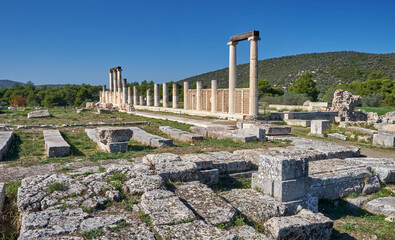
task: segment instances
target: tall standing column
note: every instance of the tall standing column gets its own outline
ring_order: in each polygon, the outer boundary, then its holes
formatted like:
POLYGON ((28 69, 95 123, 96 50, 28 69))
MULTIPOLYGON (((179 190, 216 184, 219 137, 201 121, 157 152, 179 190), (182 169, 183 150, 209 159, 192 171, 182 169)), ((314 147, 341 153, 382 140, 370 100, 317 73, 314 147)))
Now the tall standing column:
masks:
POLYGON ((111 103, 112 101, 112 96, 111 96, 113 88, 113 83, 112 74, 112 70, 110 70, 109 73, 109 96, 108 94, 109 98, 108 100, 107 98, 108 103, 111 103))
POLYGON ((123 98, 122 104, 126 105, 127 101, 127 79, 123 79, 123 83, 122 88, 123 92, 123 96, 122 100, 123 98))
POLYGON ((169 98, 168 94, 169 88, 168 90, 168 85, 167 83, 163 83, 163 107, 167 108, 169 103, 169 98))
POLYGON ((217 92, 218 84, 217 80, 212 80, 211 83, 211 111, 212 113, 216 113, 217 111, 217 92))
POLYGON ((188 108, 188 94, 189 86, 189 82, 185 81, 184 84, 184 100, 183 98, 184 109, 187 110, 188 108))
POLYGON ((229 47, 229 113, 234 115, 235 111, 235 97, 234 99, 235 90, 237 83, 237 66, 236 49, 236 45, 239 43, 235 41, 232 41, 228 43, 229 47))
POLYGON ((249 37, 248 39, 250 42, 250 73, 249 90, 250 88, 249 97, 249 115, 252 117, 257 117, 258 115, 258 43, 259 37, 253 36, 255 37, 249 37))
POLYGON ((128 104, 132 104, 132 91, 131 87, 128 87, 128 104))
POLYGON ((138 90, 137 86, 134 86, 133 89, 133 105, 135 106, 139 105, 137 104, 138 102, 138 90))
POLYGON ((154 84, 154 105, 155 107, 159 107, 160 105, 160 97, 159 88, 159 84, 154 84))
POLYGON ((172 87, 172 107, 174 108, 178 108, 179 102, 179 93, 178 84, 173 84, 172 87))
POLYGON ((138 105, 143 106, 144 104, 144 96, 142 95, 139 96, 140 100, 140 104, 138 105))
POLYGON ((146 99, 147 97, 147 106, 152 106, 152 93, 151 89, 148 89, 146 95, 147 93, 146 99))
POLYGON ((122 103, 121 99, 122 97, 122 85, 121 70, 120 68, 117 68, 117 72, 118 88, 118 102, 117 100, 118 105, 121 105, 122 103))
POLYGON ((112 71, 113 77, 113 95, 112 93, 113 97, 112 102, 114 105, 117 104, 117 76, 115 70, 112 71))
POLYGON ((202 86, 202 81, 197 81, 196 84, 196 109, 197 111, 201 111, 202 109, 201 103, 202 101, 201 96, 202 98, 202 92, 201 94, 202 86))
POLYGON ((99 102, 105 103, 106 101, 105 97, 106 89, 106 85, 103 85, 102 88, 101 97, 101 101, 99 102))

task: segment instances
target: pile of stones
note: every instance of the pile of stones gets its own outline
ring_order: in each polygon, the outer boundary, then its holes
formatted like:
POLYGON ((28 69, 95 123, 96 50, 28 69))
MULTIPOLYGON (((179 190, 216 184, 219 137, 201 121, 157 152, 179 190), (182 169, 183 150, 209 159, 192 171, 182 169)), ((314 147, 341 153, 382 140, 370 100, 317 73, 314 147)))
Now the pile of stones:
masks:
POLYGON ((360 99, 360 96, 354 95, 347 91, 343 91, 342 89, 339 89, 334 92, 332 103, 330 110, 331 111, 338 112, 338 116, 340 121, 366 121, 368 120, 367 115, 365 112, 359 111, 355 111, 355 108, 357 104, 360 99))

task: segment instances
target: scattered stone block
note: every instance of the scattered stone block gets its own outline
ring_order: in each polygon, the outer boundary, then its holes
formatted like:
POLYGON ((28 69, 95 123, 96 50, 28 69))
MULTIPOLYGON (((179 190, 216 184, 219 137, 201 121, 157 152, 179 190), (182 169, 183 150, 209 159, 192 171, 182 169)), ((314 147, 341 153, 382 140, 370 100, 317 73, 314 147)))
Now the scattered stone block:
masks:
POLYGON ((93 102, 86 102, 86 109, 95 109, 96 107, 95 103, 93 102))
POLYGON ((98 108, 98 114, 111 114, 112 112, 112 110, 111 109, 103 108, 98 108))
POLYGON ((386 216, 395 216, 395 197, 390 197, 392 196, 388 197, 377 198, 373 200, 368 202, 365 207, 368 211, 374 214, 382 214, 386 216))
POLYGON ((264 234, 262 233, 260 233, 252 227, 248 225, 244 225, 238 228, 234 228, 231 230, 232 232, 237 234, 238 235, 238 239, 249 240, 258 240, 256 239, 263 240, 272 240, 264 234))
POLYGON ((137 127, 131 127, 129 128, 133 131, 133 135, 132 139, 139 142, 143 143, 147 145, 156 147, 160 147, 169 146, 167 147, 173 146, 173 141, 172 139, 168 139, 155 135, 149 133, 137 127))
POLYGON ((360 127, 352 126, 347 126, 347 129, 355 131, 359 133, 365 134, 368 135, 373 135, 379 133, 375 130, 360 127))
POLYGON ((28 117, 29 119, 32 118, 50 117, 51 116, 48 110, 38 110, 40 111, 35 111, 28 113, 28 117))
POLYGON ((106 215, 108 216, 98 217, 88 218, 82 221, 80 225, 80 227, 81 231, 86 232, 104 227, 113 225, 113 226, 125 220, 123 218, 122 216, 112 215, 106 215))
POLYGON ((253 128, 260 128, 265 129, 265 134, 268 136, 273 136, 286 135, 290 133, 292 129, 290 126, 286 126, 271 124, 261 124, 253 128))
POLYGON ((208 185, 213 185, 218 183, 219 177, 219 173, 218 169, 211 169, 209 170, 201 170, 199 171, 200 181, 201 182, 208 185))
POLYGON ((329 133, 331 134, 327 134, 327 136, 328 138, 337 139, 345 141, 347 140, 347 136, 343 135, 344 134, 334 133, 329 133))
POLYGON ((229 152, 223 151, 219 151, 221 152, 213 152, 206 154, 209 155, 213 158, 213 167, 217 169, 218 169, 220 174, 239 172, 247 171, 251 170, 252 166, 251 167, 251 162, 245 160, 245 159, 238 155, 233 154, 229 152))
POLYGON ((314 135, 323 136, 323 134, 326 130, 330 128, 330 120, 312 120, 311 123, 310 133, 314 135))
POLYGON ((367 167, 371 168, 375 175, 379 178, 381 182, 386 183, 394 183, 395 181, 395 158, 346 158, 345 161, 352 163, 350 164, 360 165, 364 165, 367 167))
POLYGON ((252 189, 231 189, 233 190, 221 192, 219 195, 224 198, 243 215, 246 216, 253 221, 258 223, 262 223, 269 219, 273 217, 283 216, 286 210, 284 205, 280 202, 269 196, 263 194, 252 189))
POLYGON ((153 167, 155 170, 156 174, 160 175, 164 180, 181 181, 194 181, 199 180, 199 174, 198 169, 195 163, 191 161, 183 160, 177 155, 169 153, 164 153, 162 154, 149 154, 143 157, 143 163, 153 167))
POLYGON ((171 225, 179 223, 183 221, 187 221, 194 220, 195 216, 191 210, 185 206, 175 194, 169 191, 163 190, 155 190, 144 193, 141 198, 141 205, 142 211, 149 215, 153 224, 156 226, 159 225, 171 225))
POLYGON ((371 197, 365 196, 359 196, 355 198, 345 198, 345 200, 347 203, 348 207, 355 210, 361 209, 364 205, 369 199, 371 197))
POLYGON ((275 239, 300 239, 309 240, 313 239, 320 240, 329 240, 331 236, 333 225, 332 220, 320 213, 314 213, 310 212, 304 213, 304 211, 297 215, 284 217, 274 217, 270 219, 264 224, 266 232, 268 235, 275 239))
POLYGON ((0 183, 0 213, 2 212, 4 207, 5 201, 5 183, 0 183))
POLYGON ((80 109, 77 109, 76 111, 78 114, 84 112, 88 111, 88 109, 84 108, 80 109))
POLYGON ((200 216, 208 223, 210 223, 214 225, 219 224, 229 225, 232 223, 232 219, 236 216, 236 211, 232 206, 217 195, 209 188, 205 185, 199 182, 192 182, 184 184, 178 185, 177 184, 175 194, 188 205, 200 216))
POLYGON ((69 155, 70 153, 70 146, 63 138, 61 134, 58 130, 44 130, 43 132, 45 144, 45 148, 47 156, 50 157, 64 157, 69 155))
POLYGON ((377 191, 380 187, 380 183, 378 177, 372 174, 369 167, 361 163, 357 164, 343 159, 329 159, 309 163, 309 176, 311 177, 311 181, 309 190, 311 194, 319 199, 323 199, 334 200, 348 195, 352 193, 358 193, 356 194, 364 193, 368 194, 377 191))
POLYGON ((204 137, 208 137, 208 130, 209 132, 208 128, 204 127, 196 126, 192 126, 191 128, 190 126, 190 130, 194 133, 201 135, 204 137))
POLYGON ((163 178, 158 175, 152 175, 140 174, 124 183, 123 186, 124 191, 129 193, 133 195, 140 195, 145 193, 146 192, 158 189, 165 189, 165 185, 163 179, 163 178))
POLYGON ((101 127, 95 129, 96 139, 104 144, 122 142, 128 141, 132 138, 133 134, 133 132, 130 128, 116 127, 101 127))
POLYGON ((357 141, 360 142, 370 142, 372 140, 372 136, 366 135, 362 135, 364 136, 358 136, 357 141))
POLYGON ((378 134, 374 134, 373 137, 373 146, 378 146, 382 147, 395 148, 395 134, 380 133, 378 134))
POLYGON ((186 142, 199 141, 204 139, 204 137, 203 136, 185 131, 180 130, 169 126, 160 126, 159 129, 163 132, 167 134, 171 137, 177 139, 181 141, 188 141, 186 142))
POLYGON ((187 161, 191 161, 195 163, 199 171, 200 170, 204 170, 213 169, 214 167, 213 161, 217 160, 211 155, 207 154, 187 154, 181 156, 182 160, 187 161))
POLYGON ((98 141, 96 137, 96 134, 95 129, 85 129, 85 131, 88 136, 92 141, 96 142, 98 141))
MULTIPOLYGON (((310 127, 311 125, 311 120, 295 119, 285 119, 284 117, 284 122, 285 122, 288 124, 286 125, 295 126, 310 127)), ((285 118, 285 113, 284 116, 285 118)))
POLYGON ((154 226, 159 235, 164 239, 178 239, 183 240, 196 239, 225 240, 233 240, 237 239, 237 235, 229 232, 230 231, 220 229, 210 224, 207 224, 203 221, 199 220, 195 220, 187 223, 183 223, 175 225, 166 225, 154 226))
POLYGON ((3 160, 12 144, 12 140, 14 135, 13 136, 13 132, 9 131, 5 132, 0 132, 0 161, 3 160))

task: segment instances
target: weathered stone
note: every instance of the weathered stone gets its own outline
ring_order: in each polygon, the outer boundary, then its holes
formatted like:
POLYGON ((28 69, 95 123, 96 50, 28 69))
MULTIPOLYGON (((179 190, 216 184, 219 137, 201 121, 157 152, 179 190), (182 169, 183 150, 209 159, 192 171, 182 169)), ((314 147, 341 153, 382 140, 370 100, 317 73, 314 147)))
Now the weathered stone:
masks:
POLYGON ((309 240, 313 239, 318 240, 330 239, 332 231, 333 224, 332 220, 320 213, 302 213, 297 215, 284 217, 274 217, 270 219, 264 224, 267 234, 276 239, 298 239, 309 240))
POLYGON ((356 107, 359 100, 360 100, 360 96, 354 95, 347 91, 344 91, 340 89, 339 89, 334 92, 332 103, 330 110, 331 111, 338 112, 338 117, 339 117, 347 121, 367 121, 368 117, 366 113, 358 112, 360 111, 355 111, 355 107, 356 107))
POLYGON ((200 170, 214 169, 213 161, 215 161, 215 159, 213 156, 206 154, 187 154, 181 156, 182 160, 187 161, 191 161, 195 163, 199 171, 200 170))
POLYGON ((44 137, 46 154, 50 157, 64 157, 69 155, 70 153, 70 146, 63 138, 61 134, 58 130, 44 130, 43 133, 44 137))
POLYGON ((12 140, 14 135, 13 132, 9 131, 5 132, 0 132, 0 162, 4 158, 12 144, 12 140))
POLYGON ((345 200, 347 203, 348 207, 349 207, 356 210, 362 208, 367 201, 368 201, 370 197, 366 196, 359 196, 355 198, 345 198, 345 200))
POLYGON ((209 170, 200 170, 199 173, 200 179, 199 177, 200 182, 201 182, 208 185, 213 185, 218 183, 219 177, 219 173, 218 169, 211 169, 209 170))
POLYGON ((177 196, 188 204, 198 215, 202 217, 205 221, 214 225, 219 224, 223 224, 227 225, 231 224, 232 220, 235 216, 236 212, 234 208, 217 195, 209 188, 205 185, 199 182, 191 182, 176 186, 176 190, 175 192, 177 196))
POLYGON ((98 144, 99 148, 110 153, 122 152, 126 152, 128 149, 128 143, 126 142, 116 142, 112 143, 104 144, 100 142, 98 142, 98 144))
POLYGON ((108 114, 112 113, 112 110, 111 109, 103 108, 98 108, 98 114, 108 114))
POLYGON ((93 102, 86 102, 86 107, 84 108, 89 109, 95 109, 96 107, 95 103, 93 102))
POLYGON ((51 116, 48 110, 38 110, 40 111, 35 111, 28 113, 28 118, 34 118, 49 117, 51 116))
POLYGON ((5 183, 0 183, 0 213, 2 212, 4 207, 5 201, 5 183))
POLYGON ((284 126, 272 124, 263 124, 256 122, 251 122, 249 123, 243 123, 242 126, 243 129, 253 128, 257 128, 264 129, 267 136, 271 136, 286 135, 290 133, 292 129, 290 126, 284 126))
POLYGON ((113 143, 125 142, 130 140, 132 138, 133 134, 132 130, 130 128, 114 127, 101 127, 95 129, 96 139, 100 142, 104 144, 113 143))
POLYGON ((357 139, 358 142, 370 142, 372 140, 372 136, 366 135, 362 135, 364 136, 358 136, 357 139))
POLYGON ((262 233, 260 233, 252 227, 248 225, 243 225, 243 226, 236 228, 231 229, 231 233, 232 232, 238 235, 238 239, 249 240, 272 240, 264 234, 262 233))
POLYGON ((190 129, 192 132, 203 136, 204 137, 208 137, 208 130, 209 132, 208 128, 204 127, 196 126, 191 126, 190 129))
POLYGON ((265 176, 274 180, 280 180, 282 181, 308 177, 309 166, 309 162, 305 159, 300 159, 295 157, 279 154, 275 156, 269 156, 265 155, 261 156, 259 167, 259 173, 265 174, 265 176))
POLYGON ((143 194, 141 200, 141 207, 144 212, 149 215, 154 225, 170 225, 179 223, 185 221, 189 221, 196 218, 192 211, 183 204, 178 197, 173 194, 172 192, 164 190, 153 190, 143 194))
POLYGON ((213 163, 213 167, 217 169, 218 169, 220 174, 239 172, 251 170, 251 162, 247 161, 243 158, 238 155, 233 154, 229 152, 223 151, 219 151, 221 152, 212 152, 207 154, 211 156, 214 158, 213 163))
POLYGON ((262 223, 270 218, 284 215, 285 211, 285 206, 280 202, 269 196, 267 196, 252 189, 233 189, 233 190, 222 192, 219 195, 223 197, 234 207, 242 214, 246 216, 255 222, 262 223))
POLYGON ((378 134, 374 134, 373 137, 373 146, 387 147, 391 148, 395 148, 395 134, 380 133, 378 134))
POLYGON ((48 209, 43 211, 30 213, 22 217, 21 229, 19 239, 36 239, 51 238, 54 236, 73 233, 77 233, 80 223, 89 215, 80 208, 75 209, 67 209, 63 211, 59 209, 48 209))
POLYGON ((330 125, 330 121, 328 120, 312 120, 311 123, 310 133, 314 135, 322 136, 327 129, 329 129, 330 125))
POLYGON ((89 209, 94 209, 105 206, 105 205, 108 201, 108 199, 100 196, 94 196, 91 198, 89 198, 84 201, 81 205, 81 207, 89 209))
POLYGON ((365 128, 361 127, 351 126, 347 126, 347 129, 360 133, 370 135, 377 134, 377 131, 375 130, 365 128))
POLYGON ((284 119, 284 123, 285 122, 288 124, 286 125, 295 126, 310 127, 311 125, 311 120, 295 119, 284 119))
POLYGON ((163 179, 158 175, 147 175, 143 174, 141 175, 137 175, 136 177, 129 180, 123 184, 123 189, 133 195, 139 195, 144 193, 150 191, 158 189, 165 189, 165 187, 163 179))
POLYGON ((153 167, 158 175, 160 175, 165 180, 182 181, 186 181, 199 180, 199 174, 198 169, 195 163, 187 160, 183 160, 177 155, 169 153, 164 153, 162 154, 150 154, 146 155, 143 159, 143 163, 153 167))
POLYGON ((347 136, 343 135, 344 134, 334 133, 331 133, 327 134, 327 136, 328 138, 337 139, 345 141, 347 140, 347 136))
POLYGON ((368 202, 365 207, 369 212, 376 214, 382 214, 388 216, 395 216, 395 197, 392 197, 391 196, 387 197, 377 198, 373 200, 368 202))
POLYGON ((377 177, 371 173, 370 168, 363 164, 358 164, 342 159, 329 159, 314 162, 310 162, 309 167, 310 168, 309 175, 311 178, 310 193, 320 199, 325 199, 334 200, 348 195, 351 193, 358 193, 356 194, 364 193, 368 194, 376 191, 381 187, 377 177))
POLYGON ((133 132, 133 136, 132 139, 139 142, 144 143, 144 144, 156 147, 171 146, 173 146, 173 141, 172 139, 168 139, 155 135, 148 133, 145 131, 137 127, 132 127, 130 128, 133 132))
POLYGON ((88 218, 82 221, 80 225, 80 230, 84 232, 102 228, 103 227, 110 226, 114 224, 116 224, 122 221, 123 219, 123 217, 122 216, 112 215, 108 215, 103 217, 98 217, 88 218))
POLYGON ((181 141, 189 141, 187 142, 195 141, 199 141, 204 139, 204 137, 200 135, 196 134, 170 127, 171 126, 160 126, 159 129, 163 132, 167 134, 171 137, 181 141))
POLYGON ((387 183, 391 183, 395 182, 395 158, 348 158, 344 160, 347 161, 356 165, 365 165, 373 170, 374 174, 378 176, 381 182, 387 183))
POLYGON ((155 226, 155 228, 159 234, 163 239, 167 239, 188 240, 192 239, 197 240, 237 240, 237 234, 232 234, 228 231, 220 229, 209 224, 207 224, 200 220, 196 220, 191 222, 174 225, 163 225, 155 226))

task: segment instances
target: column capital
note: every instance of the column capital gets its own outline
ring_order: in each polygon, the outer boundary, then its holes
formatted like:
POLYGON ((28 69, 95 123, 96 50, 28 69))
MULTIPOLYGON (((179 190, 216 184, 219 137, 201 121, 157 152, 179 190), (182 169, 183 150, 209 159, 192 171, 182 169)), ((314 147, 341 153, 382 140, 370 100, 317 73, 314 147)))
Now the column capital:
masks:
POLYGON ((228 45, 231 46, 229 45, 235 46, 239 43, 236 41, 231 41, 226 44, 228 45))
POLYGON ((256 41, 261 40, 261 38, 257 36, 251 36, 253 37, 249 37, 248 40, 249 41, 256 41))

